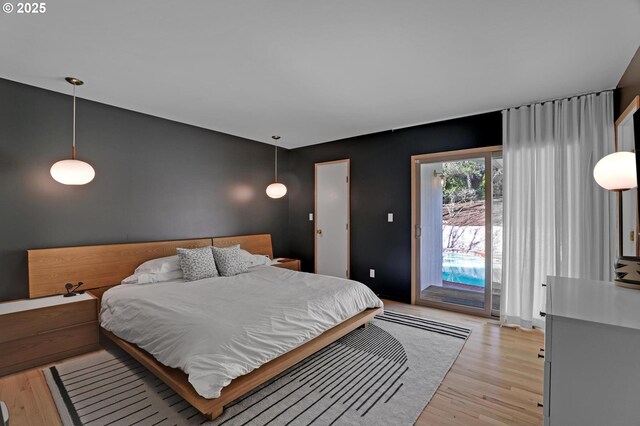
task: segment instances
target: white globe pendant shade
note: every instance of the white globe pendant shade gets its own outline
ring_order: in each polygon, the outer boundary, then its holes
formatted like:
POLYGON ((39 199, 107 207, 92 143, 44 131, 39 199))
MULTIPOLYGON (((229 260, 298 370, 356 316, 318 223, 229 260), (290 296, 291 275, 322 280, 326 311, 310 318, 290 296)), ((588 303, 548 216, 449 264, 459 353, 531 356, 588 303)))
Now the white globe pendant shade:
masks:
POLYGON ((91 165, 83 161, 72 159, 62 160, 57 162, 51 167, 50 172, 53 179, 60 183, 67 185, 83 185, 92 181, 95 176, 95 171, 91 165))
POLYGON ((266 189, 266 193, 270 198, 279 199, 277 198, 282 198, 287 193, 287 189, 285 185, 281 183, 276 182, 269 185, 266 189))
POLYGON ((615 152, 604 157, 594 166, 593 174, 595 181, 602 187, 611 191, 622 191, 637 187, 636 164, 636 158, 635 153, 629 152, 615 152))

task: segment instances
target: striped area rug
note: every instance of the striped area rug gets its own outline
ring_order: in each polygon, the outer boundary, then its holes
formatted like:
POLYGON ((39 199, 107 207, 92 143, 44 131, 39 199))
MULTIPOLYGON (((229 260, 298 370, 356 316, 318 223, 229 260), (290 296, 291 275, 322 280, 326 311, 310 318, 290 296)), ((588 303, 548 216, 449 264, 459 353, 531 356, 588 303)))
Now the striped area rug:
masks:
POLYGON ((266 384, 228 405, 222 416, 212 422, 208 421, 185 401, 131 357, 117 349, 105 351, 45 369, 45 375, 64 425, 223 425, 227 426, 250 425, 412 425, 434 393, 458 355, 470 333, 469 329, 422 318, 387 311, 374 319, 366 329, 358 329, 294 366, 266 384))

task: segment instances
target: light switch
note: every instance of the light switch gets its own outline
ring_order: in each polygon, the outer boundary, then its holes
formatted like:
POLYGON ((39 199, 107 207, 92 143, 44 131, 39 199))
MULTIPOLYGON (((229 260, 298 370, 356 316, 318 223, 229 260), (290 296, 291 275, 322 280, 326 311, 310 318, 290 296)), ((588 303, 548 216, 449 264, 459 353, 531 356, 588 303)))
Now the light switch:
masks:
POLYGON ((393 213, 388 213, 387 218, 388 222, 393 222, 393 213))
POLYGON ((314 220, 313 217, 313 213, 309 213, 309 221, 313 221, 314 220))
POLYGON ((375 278, 375 269, 370 269, 370 278, 375 278))

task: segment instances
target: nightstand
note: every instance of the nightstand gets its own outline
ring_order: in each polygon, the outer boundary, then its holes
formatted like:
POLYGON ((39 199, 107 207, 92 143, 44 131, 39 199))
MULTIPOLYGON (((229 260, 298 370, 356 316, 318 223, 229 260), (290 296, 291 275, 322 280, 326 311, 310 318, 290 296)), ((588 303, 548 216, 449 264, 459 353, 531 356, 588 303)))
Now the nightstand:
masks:
POLYGON ((99 349, 99 332, 97 299, 88 292, 71 297, 64 297, 60 295, 35 299, 27 299, 0 303, 0 372, 0 376, 94 350, 99 349))
POLYGON ((281 268, 288 269, 295 271, 300 271, 301 269, 301 262, 299 259, 281 258, 277 258, 273 260, 277 262, 272 264, 272 266, 281 268))

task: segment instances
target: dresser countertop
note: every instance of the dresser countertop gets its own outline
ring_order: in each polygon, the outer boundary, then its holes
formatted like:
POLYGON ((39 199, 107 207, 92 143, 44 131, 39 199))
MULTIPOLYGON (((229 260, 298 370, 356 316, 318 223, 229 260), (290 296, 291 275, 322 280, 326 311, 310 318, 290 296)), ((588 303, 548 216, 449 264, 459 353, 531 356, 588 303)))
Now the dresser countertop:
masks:
POLYGON ((640 330, 640 290, 630 289, 617 286, 612 282, 597 281, 559 277, 548 277, 546 314, 556 317, 562 317, 636 329, 640 330))

